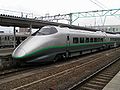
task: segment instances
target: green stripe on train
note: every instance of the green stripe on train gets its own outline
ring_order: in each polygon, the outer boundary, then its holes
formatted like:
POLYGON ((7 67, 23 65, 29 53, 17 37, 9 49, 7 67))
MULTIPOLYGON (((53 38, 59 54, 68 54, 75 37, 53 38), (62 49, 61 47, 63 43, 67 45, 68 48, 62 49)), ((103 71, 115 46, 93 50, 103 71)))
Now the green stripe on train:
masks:
POLYGON ((29 54, 26 54, 25 56, 17 57, 13 57, 17 59, 18 59, 30 56, 37 54, 38 52, 42 52, 47 50, 52 49, 64 48, 69 47, 82 46, 92 45, 101 44, 111 44, 115 42, 91 42, 93 43, 88 43, 74 44, 69 44, 71 45, 67 44, 66 44, 62 46, 51 46, 37 50, 29 54))

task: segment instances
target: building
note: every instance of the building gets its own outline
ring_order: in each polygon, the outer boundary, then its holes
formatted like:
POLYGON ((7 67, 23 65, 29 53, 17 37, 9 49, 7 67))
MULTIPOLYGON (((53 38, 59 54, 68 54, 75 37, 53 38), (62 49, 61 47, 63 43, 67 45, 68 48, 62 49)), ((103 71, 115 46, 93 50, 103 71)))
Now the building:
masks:
POLYGON ((103 26, 94 26, 91 28, 99 29, 106 32, 119 32, 120 34, 120 25, 107 25, 103 26))

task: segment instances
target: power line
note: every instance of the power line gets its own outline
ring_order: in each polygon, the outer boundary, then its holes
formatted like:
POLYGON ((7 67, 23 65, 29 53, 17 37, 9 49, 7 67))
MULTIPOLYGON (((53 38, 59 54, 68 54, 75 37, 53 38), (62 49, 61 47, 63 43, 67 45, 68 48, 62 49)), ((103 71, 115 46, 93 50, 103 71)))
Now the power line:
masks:
MULTIPOLYGON (((0 10, 5 11, 18 13, 21 13, 20 11, 16 11, 3 9, 0 9, 0 10)), ((31 13, 26 12, 21 12, 23 13, 29 14, 31 13)))
MULTIPOLYGON (((93 0, 90 0, 90 1, 100 7, 100 8, 109 10, 110 9, 103 4, 97 0, 91 1, 93 0)), ((117 12, 119 11, 117 11, 113 13, 109 12, 109 13, 119 20, 120 20, 120 18, 115 16, 116 15, 112 15, 117 12)), ((104 27, 106 17, 106 15, 104 19, 103 25, 104 27)), ((101 16, 101 20, 102 22, 102 18, 101 16)))
POLYGON ((23 14, 26 18, 28 16, 33 18, 33 13, 25 12, 16 11, 12 10, 0 9, 0 13, 3 14, 13 15, 14 16, 15 15, 23 17, 23 14))
MULTIPOLYGON (((95 1, 103 6, 107 9, 110 9, 107 7, 103 4, 97 0, 95 0, 95 1)), ((113 15, 114 17, 120 20, 120 18, 117 17, 113 15)), ((111 11, 110 14, 112 15, 111 11)), ((116 12, 115 11, 115 13, 116 13, 116 12)))
POLYGON ((108 9, 106 6, 97 0, 94 0, 105 8, 108 9))
POLYGON ((91 0, 90 1, 98 6, 103 9, 105 8, 101 6, 95 2, 91 0))

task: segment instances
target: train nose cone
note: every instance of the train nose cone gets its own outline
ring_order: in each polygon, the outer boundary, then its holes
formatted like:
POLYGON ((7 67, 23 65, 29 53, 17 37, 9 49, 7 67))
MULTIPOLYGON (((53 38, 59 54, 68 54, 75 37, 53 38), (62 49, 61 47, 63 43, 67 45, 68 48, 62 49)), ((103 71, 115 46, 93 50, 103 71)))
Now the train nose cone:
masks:
POLYGON ((12 57, 15 58, 23 58, 24 57, 26 53, 24 49, 17 49, 13 52, 12 57))

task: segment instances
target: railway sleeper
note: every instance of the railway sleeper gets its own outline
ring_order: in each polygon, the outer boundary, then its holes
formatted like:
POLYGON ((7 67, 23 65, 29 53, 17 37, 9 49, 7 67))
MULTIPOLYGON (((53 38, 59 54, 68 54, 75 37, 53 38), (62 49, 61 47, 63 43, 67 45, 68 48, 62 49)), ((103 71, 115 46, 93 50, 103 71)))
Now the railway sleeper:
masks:
POLYGON ((87 84, 81 87, 82 88, 87 87, 92 88, 90 90, 94 89, 98 89, 99 88, 100 89, 101 88, 102 90, 103 86, 103 85, 94 84, 88 83, 87 84))
POLYGON ((108 80, 98 78, 95 78, 96 81, 106 82, 110 81, 108 80))
POLYGON ((109 75, 111 74, 107 75, 109 74, 105 75, 107 74, 101 74, 99 75, 107 78, 108 77, 112 78, 114 75, 109 75))
POLYGON ((102 74, 105 75, 112 75, 110 76, 117 74, 114 72, 106 72, 102 74))
POLYGON ((98 84, 102 84, 105 85, 106 83, 105 82, 97 81, 93 80, 95 81, 90 81, 90 83, 98 84))
POLYGON ((79 90, 97 90, 90 87, 83 87, 79 90))
POLYGON ((106 77, 108 78, 100 76, 99 76, 95 77, 99 79, 110 80, 111 78, 106 77))
POLYGON ((101 78, 105 79, 108 78, 108 79, 112 77, 110 77, 101 75, 96 77, 97 78, 101 78))
POLYGON ((94 79, 91 81, 96 82, 107 83, 109 81, 105 80, 98 79, 94 79))
POLYGON ((89 82, 89 84, 98 85, 102 86, 106 84, 105 83, 99 82, 89 82))

